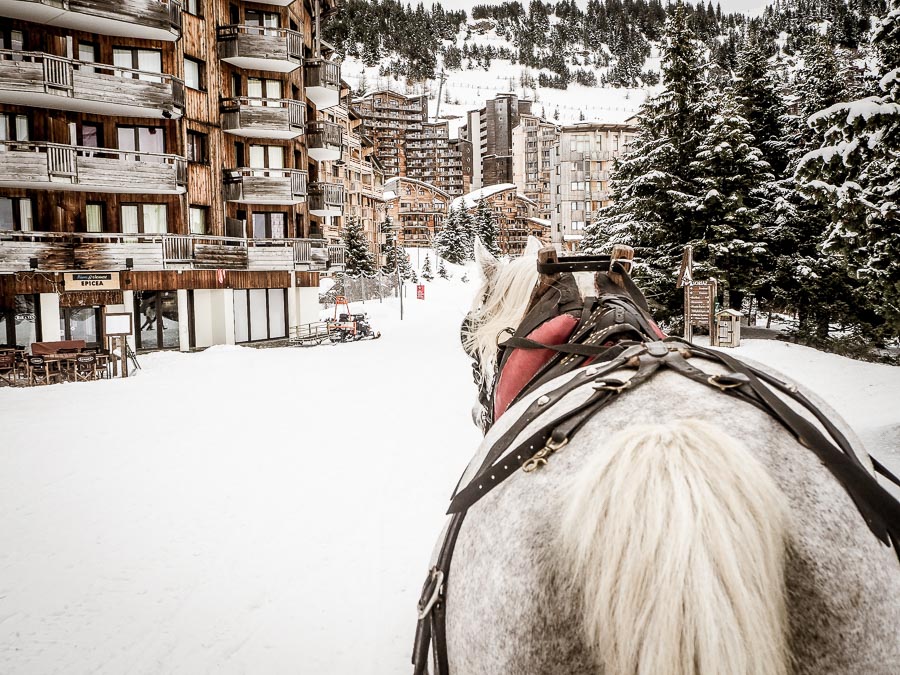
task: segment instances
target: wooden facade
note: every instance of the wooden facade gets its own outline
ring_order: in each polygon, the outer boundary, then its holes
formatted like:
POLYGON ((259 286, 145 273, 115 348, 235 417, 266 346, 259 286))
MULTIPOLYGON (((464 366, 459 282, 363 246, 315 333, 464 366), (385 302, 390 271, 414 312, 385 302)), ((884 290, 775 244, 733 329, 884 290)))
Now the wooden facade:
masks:
POLYGON ((11 49, 0 49, 0 119, 12 133, 0 143, 0 295, 9 309, 9 296, 56 293, 58 289, 41 284, 65 271, 119 271, 124 282, 118 296, 69 296, 59 306, 119 304, 124 291, 303 288, 317 285, 320 273, 342 269, 343 250, 333 242, 309 237, 322 232, 322 222, 343 211, 343 195, 319 189, 326 207, 310 217, 308 184, 326 179, 314 157, 307 152, 306 126, 339 88, 340 65, 320 47, 313 11, 334 11, 334 0, 312 4, 301 0, 262 3, 239 0, 201 0, 192 14, 180 0, 61 0, 53 5, 29 0, 0 0, 0 12, 11 49), (308 96, 304 62, 314 63, 315 91, 308 96))

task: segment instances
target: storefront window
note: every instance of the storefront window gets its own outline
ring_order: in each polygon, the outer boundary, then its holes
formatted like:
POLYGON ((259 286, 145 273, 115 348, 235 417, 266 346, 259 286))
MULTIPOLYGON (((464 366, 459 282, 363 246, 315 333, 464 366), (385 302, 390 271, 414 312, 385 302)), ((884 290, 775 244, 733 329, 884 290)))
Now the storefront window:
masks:
POLYGON ((253 289, 251 290, 234 290, 234 299, 235 341, 239 343, 243 342, 282 338, 286 337, 287 333, 286 316, 286 289, 253 289))
POLYGON ((179 336, 179 318, 176 291, 141 291, 135 293, 135 315, 137 324, 136 339, 137 348, 143 350, 178 348, 180 343, 179 336))
POLYGON ((32 343, 39 340, 38 331, 38 304, 35 295, 16 295, 14 313, 7 313, 7 333, 0 332, 0 338, 5 337, 10 343, 27 347, 32 343))
POLYGON ((60 315, 60 333, 65 340, 84 340, 87 345, 99 345, 100 339, 100 308, 96 306, 89 307, 79 307, 61 308, 60 315))

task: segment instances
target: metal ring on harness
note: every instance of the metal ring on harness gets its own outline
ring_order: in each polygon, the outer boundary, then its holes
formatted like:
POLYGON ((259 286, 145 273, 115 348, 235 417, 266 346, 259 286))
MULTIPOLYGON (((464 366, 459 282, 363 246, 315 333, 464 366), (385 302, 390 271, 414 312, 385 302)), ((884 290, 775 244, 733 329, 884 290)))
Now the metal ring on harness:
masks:
POLYGON ((421 620, 428 616, 439 597, 443 586, 444 572, 433 567, 431 576, 431 580, 434 584, 434 586, 430 596, 424 607, 420 607, 418 613, 418 619, 421 620))

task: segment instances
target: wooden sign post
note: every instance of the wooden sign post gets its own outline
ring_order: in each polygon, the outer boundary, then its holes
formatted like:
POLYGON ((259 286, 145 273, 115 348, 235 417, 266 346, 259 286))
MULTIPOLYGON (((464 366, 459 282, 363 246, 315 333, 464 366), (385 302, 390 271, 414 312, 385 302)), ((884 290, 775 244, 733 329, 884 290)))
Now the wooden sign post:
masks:
POLYGON ((717 296, 717 280, 711 277, 708 281, 691 282, 685 285, 685 339, 691 341, 694 326, 708 328, 711 346, 717 346, 718 341, 717 337, 715 313, 715 304, 717 296))

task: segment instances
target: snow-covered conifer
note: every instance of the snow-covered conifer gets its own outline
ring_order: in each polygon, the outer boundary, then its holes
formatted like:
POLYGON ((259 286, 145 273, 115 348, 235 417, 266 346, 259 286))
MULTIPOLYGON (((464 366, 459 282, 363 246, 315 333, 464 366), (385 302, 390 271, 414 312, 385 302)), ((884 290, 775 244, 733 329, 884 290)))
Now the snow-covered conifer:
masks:
POLYGON ((422 279, 426 281, 432 281, 434 277, 431 268, 430 256, 427 253, 426 255, 421 272, 422 279))
POLYGON ((492 210, 488 205, 487 200, 483 198, 479 200, 474 217, 474 232, 486 249, 496 257, 500 255, 500 249, 497 241, 499 234, 499 229, 492 210))
POLYGON ((345 269, 346 273, 351 275, 364 274, 373 274, 375 270, 375 261, 369 246, 369 242, 360 223, 353 217, 349 217, 344 227, 343 238, 346 249, 346 256, 345 269))

